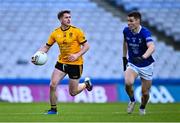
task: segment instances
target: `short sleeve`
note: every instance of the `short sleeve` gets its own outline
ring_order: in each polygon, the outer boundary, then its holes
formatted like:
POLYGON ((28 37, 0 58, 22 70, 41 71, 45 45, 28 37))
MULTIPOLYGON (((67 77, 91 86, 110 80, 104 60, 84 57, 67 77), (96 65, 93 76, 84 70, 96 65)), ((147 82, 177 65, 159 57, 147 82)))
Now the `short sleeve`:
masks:
POLYGON ((151 34, 149 30, 145 30, 147 31, 144 31, 144 37, 146 41, 146 42, 150 42, 153 41, 151 34))
POLYGON ((55 39, 53 35, 53 33, 51 33, 46 44, 50 46, 51 46, 55 43, 55 39))
POLYGON ((123 30, 123 33, 124 41, 127 42, 126 37, 126 33, 128 28, 126 26, 123 30))
POLYGON ((86 38, 84 32, 80 29, 78 29, 78 40, 81 45, 83 43, 86 42, 86 38))

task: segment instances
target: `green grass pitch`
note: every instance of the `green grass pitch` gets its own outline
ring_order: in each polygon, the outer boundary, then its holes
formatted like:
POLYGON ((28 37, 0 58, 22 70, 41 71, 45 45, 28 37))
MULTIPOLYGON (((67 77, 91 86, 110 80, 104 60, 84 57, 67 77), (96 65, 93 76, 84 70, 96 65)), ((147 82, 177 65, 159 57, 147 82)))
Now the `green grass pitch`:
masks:
POLYGON ((47 103, 9 103, 1 102, 0 105, 0 122, 180 122, 180 103, 157 104, 148 104, 147 109, 147 114, 144 116, 140 116, 138 112, 138 110, 139 104, 136 104, 135 110, 132 114, 128 114, 126 113, 127 103, 73 103, 60 103, 58 104, 58 108, 59 114, 57 115, 44 115, 44 111, 49 108, 49 104, 47 103))

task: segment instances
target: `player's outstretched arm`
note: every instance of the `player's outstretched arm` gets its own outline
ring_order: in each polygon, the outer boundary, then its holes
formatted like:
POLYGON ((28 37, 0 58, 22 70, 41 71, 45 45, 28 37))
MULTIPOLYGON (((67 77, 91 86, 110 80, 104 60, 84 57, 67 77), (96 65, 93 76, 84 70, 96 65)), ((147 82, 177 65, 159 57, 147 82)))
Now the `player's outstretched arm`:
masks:
POLYGON ((49 50, 51 46, 50 46, 46 44, 44 45, 40 48, 39 49, 38 51, 41 51, 47 53, 49 50))
MULTIPOLYGON (((43 45, 40 49, 39 47, 38 51, 37 50, 35 54, 38 52, 41 52, 47 53, 49 50, 51 46, 49 46, 45 44, 46 45, 43 45)), ((34 65, 37 57, 34 57, 35 55, 33 55, 31 59, 31 61, 34 65)))

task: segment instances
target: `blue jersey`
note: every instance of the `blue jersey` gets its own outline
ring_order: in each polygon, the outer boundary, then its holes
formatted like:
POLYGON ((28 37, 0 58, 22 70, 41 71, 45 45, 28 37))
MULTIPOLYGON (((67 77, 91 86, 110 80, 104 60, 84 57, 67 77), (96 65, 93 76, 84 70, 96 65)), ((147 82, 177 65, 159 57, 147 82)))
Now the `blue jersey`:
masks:
POLYGON ((147 46, 147 42, 149 42, 153 41, 151 35, 150 31, 146 28, 145 27, 141 27, 139 32, 138 33, 134 33, 127 27, 125 27, 123 31, 125 41, 127 42, 128 48, 128 57, 129 55, 128 62, 129 62, 133 64, 138 67, 144 67, 149 65, 154 62, 154 60, 152 56, 149 57, 142 62, 138 64, 133 63, 133 60, 131 60, 135 57, 139 57, 143 55, 146 51, 148 47, 147 46))

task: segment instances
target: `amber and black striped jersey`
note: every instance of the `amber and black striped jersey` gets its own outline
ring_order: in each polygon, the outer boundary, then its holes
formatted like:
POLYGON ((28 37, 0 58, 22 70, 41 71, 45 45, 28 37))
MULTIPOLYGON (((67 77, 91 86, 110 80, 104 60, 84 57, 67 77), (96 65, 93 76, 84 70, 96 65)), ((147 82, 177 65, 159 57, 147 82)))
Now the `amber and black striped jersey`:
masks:
POLYGON ((81 49, 81 45, 87 41, 83 32, 81 29, 73 26, 70 26, 68 29, 64 30, 61 28, 60 27, 54 30, 49 37, 48 42, 47 40, 47 45, 52 46, 55 42, 57 43, 59 47, 60 53, 58 57, 58 61, 59 63, 75 65, 81 65, 83 64, 83 60, 82 56, 77 59, 77 60, 72 62, 68 61, 68 57, 71 53, 72 54, 79 52, 81 49))

